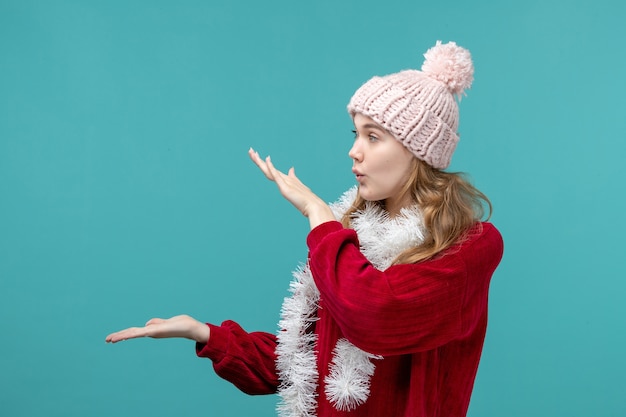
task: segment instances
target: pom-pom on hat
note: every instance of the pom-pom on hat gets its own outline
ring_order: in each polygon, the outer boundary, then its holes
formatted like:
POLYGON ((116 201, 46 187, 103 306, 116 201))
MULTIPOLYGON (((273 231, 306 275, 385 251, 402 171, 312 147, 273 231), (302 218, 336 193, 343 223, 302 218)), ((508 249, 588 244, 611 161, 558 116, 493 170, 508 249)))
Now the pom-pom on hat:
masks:
POLYGON ((444 169, 448 166, 459 139, 458 132, 459 113, 457 102, 471 86, 474 69, 469 51, 451 42, 444 44, 438 42, 424 54, 425 60, 420 70, 406 70, 381 77, 373 77, 359 88, 352 97, 347 107, 353 118, 356 112, 367 116, 386 129, 418 158, 438 169, 444 169))

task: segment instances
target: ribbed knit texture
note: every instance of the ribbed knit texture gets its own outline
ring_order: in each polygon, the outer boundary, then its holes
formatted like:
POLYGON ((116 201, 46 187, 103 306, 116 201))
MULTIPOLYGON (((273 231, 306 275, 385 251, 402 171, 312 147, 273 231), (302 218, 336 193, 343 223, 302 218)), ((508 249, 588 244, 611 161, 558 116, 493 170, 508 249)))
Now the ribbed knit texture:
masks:
MULTIPOLYGON (((360 251, 358 238, 354 230, 344 229, 339 222, 327 222, 312 230, 307 240, 311 255, 310 266, 321 298, 313 330, 317 336, 317 366, 320 371, 316 417, 462 417, 466 415, 482 349, 487 320, 488 289, 491 276, 501 258, 503 248, 500 233, 489 223, 478 224, 461 244, 451 248, 445 256, 416 264, 394 265, 382 272, 372 266, 360 251), (330 372, 334 349, 340 339, 346 339, 362 350, 385 357, 376 363, 376 370, 372 377, 369 397, 365 403, 350 412, 340 412, 326 395, 325 381, 330 372)), ((276 336, 260 332, 248 333, 235 323, 228 321, 219 326, 212 326, 210 343, 197 345, 197 355, 212 358, 215 371, 245 392, 257 394, 277 392, 279 381, 276 366, 276 336)))
POLYGON ((459 110, 455 95, 459 97, 464 94, 465 89, 470 87, 473 79, 473 65, 468 51, 452 42, 443 45, 439 42, 425 54, 426 59, 421 71, 407 70, 381 77, 377 76, 370 79, 355 92, 347 107, 350 114, 360 113, 371 118, 387 130, 417 157, 435 168, 444 169, 449 165, 458 141, 459 110))

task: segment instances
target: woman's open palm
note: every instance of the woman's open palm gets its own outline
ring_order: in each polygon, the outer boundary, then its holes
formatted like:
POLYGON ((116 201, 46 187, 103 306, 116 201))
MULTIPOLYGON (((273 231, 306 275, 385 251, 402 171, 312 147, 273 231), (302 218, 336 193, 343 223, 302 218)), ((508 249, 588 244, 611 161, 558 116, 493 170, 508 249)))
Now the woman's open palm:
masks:
POLYGON ((168 319, 154 318, 148 321, 144 327, 132 327, 111 334, 106 337, 106 342, 113 343, 130 339, 145 337, 158 338, 184 338, 194 340, 201 343, 206 343, 210 335, 210 330, 206 324, 202 323, 187 315, 179 315, 168 319))
POLYGON ((293 167, 285 174, 274 167, 270 158, 262 159, 257 152, 250 148, 249 153, 250 158, 259 168, 268 179, 275 182, 282 196, 287 200, 306 217, 309 218, 312 228, 321 223, 334 219, 332 212, 327 204, 306 186, 300 180, 296 175, 293 167))

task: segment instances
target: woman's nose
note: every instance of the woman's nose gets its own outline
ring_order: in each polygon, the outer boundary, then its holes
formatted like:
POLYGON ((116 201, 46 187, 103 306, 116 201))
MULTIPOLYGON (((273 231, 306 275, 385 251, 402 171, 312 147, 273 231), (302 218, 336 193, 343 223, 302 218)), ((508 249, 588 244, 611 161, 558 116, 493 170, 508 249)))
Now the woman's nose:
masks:
POLYGON ((361 151, 359 146, 358 145, 358 140, 354 142, 354 143, 348 154, 350 158, 356 161, 361 161, 363 156, 362 151, 361 151))

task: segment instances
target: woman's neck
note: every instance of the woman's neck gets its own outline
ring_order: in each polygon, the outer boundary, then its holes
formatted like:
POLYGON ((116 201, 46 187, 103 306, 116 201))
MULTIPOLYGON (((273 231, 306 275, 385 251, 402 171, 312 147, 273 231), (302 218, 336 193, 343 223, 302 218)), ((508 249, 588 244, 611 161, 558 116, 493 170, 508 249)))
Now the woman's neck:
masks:
POLYGON ((393 198, 389 198, 384 201, 384 206, 386 211, 387 211, 390 218, 393 218, 400 214, 400 213, 403 208, 408 207, 412 205, 412 201, 409 195, 407 195, 403 198, 397 199, 393 198))

